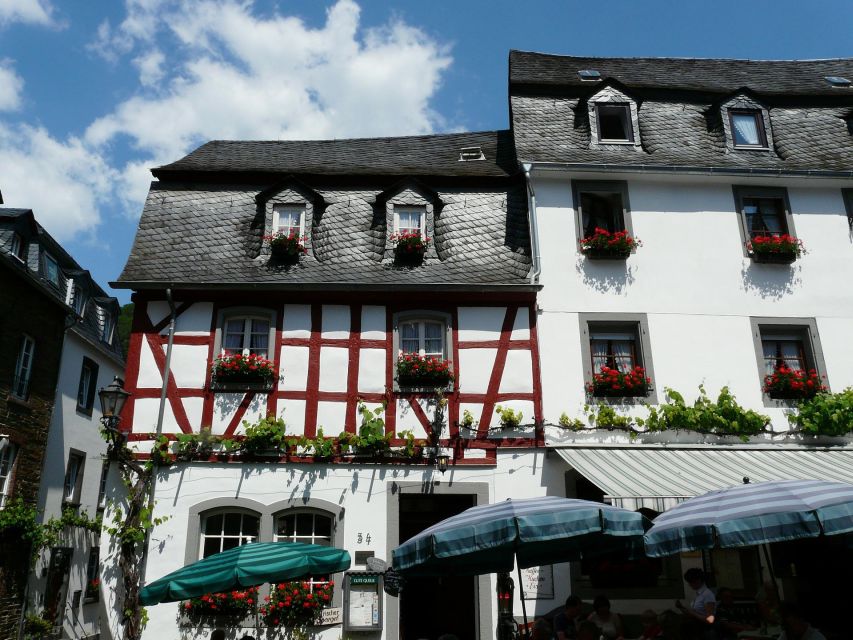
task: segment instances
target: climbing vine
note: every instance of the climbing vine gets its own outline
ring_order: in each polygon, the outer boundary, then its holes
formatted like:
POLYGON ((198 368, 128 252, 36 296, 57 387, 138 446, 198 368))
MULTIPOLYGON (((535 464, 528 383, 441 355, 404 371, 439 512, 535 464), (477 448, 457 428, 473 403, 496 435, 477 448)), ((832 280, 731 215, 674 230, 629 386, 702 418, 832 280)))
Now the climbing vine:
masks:
POLYGON ((853 388, 848 388, 838 393, 819 393, 807 401, 800 403, 798 412, 789 414, 788 419, 792 426, 797 427, 804 433, 809 434, 835 436, 845 435, 853 431, 853 388))

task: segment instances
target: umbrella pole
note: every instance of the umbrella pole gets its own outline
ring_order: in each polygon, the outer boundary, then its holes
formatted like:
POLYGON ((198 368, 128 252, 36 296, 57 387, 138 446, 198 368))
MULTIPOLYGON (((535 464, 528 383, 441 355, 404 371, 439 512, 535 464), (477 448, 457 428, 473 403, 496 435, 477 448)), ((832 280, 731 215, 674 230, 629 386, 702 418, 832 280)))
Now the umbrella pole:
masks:
POLYGON ((527 617, 525 600, 524 595, 524 591, 520 566, 517 563, 517 569, 519 585, 519 590, 521 602, 524 623, 525 637, 529 637, 528 621, 527 617))
POLYGON ((779 587, 772 564, 770 556, 768 544, 763 542, 760 547, 763 554, 768 573, 777 593, 777 596, 781 599, 781 594, 779 590, 779 587))

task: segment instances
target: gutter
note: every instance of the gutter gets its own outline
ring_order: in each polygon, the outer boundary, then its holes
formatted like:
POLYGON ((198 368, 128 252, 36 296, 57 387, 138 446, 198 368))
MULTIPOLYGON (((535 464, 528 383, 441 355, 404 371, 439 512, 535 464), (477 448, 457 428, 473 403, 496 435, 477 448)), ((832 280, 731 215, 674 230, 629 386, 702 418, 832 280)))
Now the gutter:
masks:
MULTIPOLYGON (((791 169, 778 168, 724 167, 684 165, 656 165, 634 164, 594 163, 553 162, 536 162, 534 168, 549 171, 566 171, 620 173, 636 172, 645 173, 735 176, 805 177, 831 179, 853 179, 853 170, 791 169)), ((533 163, 528 161, 521 163, 523 167, 533 167, 533 163)))
POLYGON ((528 212, 529 232, 531 243, 531 249, 533 265, 533 269, 530 278, 530 285, 537 284, 541 273, 541 258, 538 233, 538 225, 536 203, 536 197, 531 178, 531 171, 533 167, 533 163, 526 162, 521 165, 525 176, 528 199, 528 212))
MULTIPOLYGON (((170 377, 170 369, 176 318, 176 308, 173 300, 171 288, 166 288, 166 296, 170 311, 167 348, 160 399, 155 439, 161 435, 163 430, 163 424, 168 385, 170 377)), ((141 556, 139 580, 140 587, 144 585, 150 541, 151 532, 153 528, 148 528, 141 556)), ((156 471, 152 473, 148 501, 148 511, 152 516, 155 503, 155 492, 157 475, 156 471)))

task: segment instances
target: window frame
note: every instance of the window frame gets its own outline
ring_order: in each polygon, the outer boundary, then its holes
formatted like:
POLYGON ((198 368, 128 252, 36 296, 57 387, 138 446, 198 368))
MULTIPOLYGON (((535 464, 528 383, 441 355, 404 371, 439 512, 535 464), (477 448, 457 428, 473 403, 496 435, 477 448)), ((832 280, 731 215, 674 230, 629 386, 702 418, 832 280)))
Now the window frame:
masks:
POLYGON ((15 373, 12 386, 10 390, 10 395, 15 398, 25 401, 29 398, 33 371, 34 367, 34 358, 36 342, 29 334, 23 334, 20 343, 15 368, 15 373), (26 344, 31 345, 28 355, 29 363, 24 376, 23 364, 26 344))
POLYGON ((24 264, 26 263, 26 250, 27 244, 23 236, 17 232, 13 232, 10 249, 10 254, 19 261, 24 264))
POLYGON ((70 299, 69 301, 76 314, 81 318, 83 318, 85 314, 87 300, 82 286, 75 281, 72 280, 69 286, 70 288, 70 299))
POLYGON ((282 202, 273 204, 272 211, 272 228, 274 234, 279 233, 280 221, 280 211, 287 209, 299 209, 299 230, 298 237, 301 239, 305 237, 305 224, 307 207, 305 202, 293 203, 282 202))
POLYGON ((427 220, 427 206, 425 205, 394 204, 393 209, 393 217, 394 233, 400 233, 400 216, 401 212, 417 212, 420 217, 420 226, 419 233, 421 238, 426 238, 427 236, 426 226, 427 220))
POLYGON ((104 511, 106 507, 106 490, 108 482, 110 467, 110 461, 107 459, 102 462, 101 473, 98 488, 98 493, 96 505, 96 511, 104 511))
POLYGON ((276 311, 272 308, 256 307, 232 307, 222 310, 218 313, 213 353, 214 359, 224 354, 225 331, 226 323, 231 320, 242 319, 248 319, 265 320, 269 322, 269 331, 267 351, 267 359, 277 362, 279 358, 276 350, 280 348, 275 341, 278 320, 276 311))
POLYGON ((90 547, 86 565, 86 576, 83 590, 84 594, 84 604, 99 602, 99 591, 95 591, 93 596, 89 588, 91 581, 100 577, 100 545, 90 547))
POLYGON ((19 446, 14 442, 8 440, 6 444, 0 450, 0 508, 3 508, 13 494, 17 458, 18 460, 19 446))
POLYGON ((633 237, 634 235, 627 181, 572 180, 572 191, 578 249, 580 252, 579 243, 584 237, 582 198, 583 193, 604 193, 609 194, 618 193, 622 201, 622 220, 625 230, 633 237))
POLYGON ((593 382, 593 375, 591 335, 595 328, 601 327, 620 331, 631 330, 635 335, 635 366, 642 366, 651 382, 647 395, 637 396, 593 396, 595 404, 638 404, 643 403, 658 404, 658 398, 647 315, 630 313, 579 313, 579 319, 581 346, 581 354, 583 366, 583 381, 585 388, 593 382))
POLYGON ((450 360, 453 352, 452 347, 452 318, 450 314, 445 312, 429 310, 408 310, 395 313, 393 317, 392 329, 393 335, 392 345, 395 363, 401 352, 402 339, 400 335, 400 324, 407 322, 436 322, 444 325, 443 339, 444 349, 443 360, 450 360))
POLYGON ((635 135, 632 117, 631 102, 603 101, 594 103, 597 131, 597 140, 599 144, 631 145, 635 145, 635 135), (602 131, 602 109, 607 110, 620 109, 622 122, 627 138, 604 138, 602 131))
POLYGON ((261 541, 261 534, 262 518, 261 513, 248 508, 240 507, 236 507, 211 509, 200 515, 198 546, 198 555, 196 560, 200 560, 205 558, 205 541, 209 538, 218 538, 220 541, 220 551, 216 553, 222 552, 223 541, 227 538, 242 540, 252 536, 243 535, 244 525, 244 518, 247 516, 257 518, 258 522, 258 532, 254 539, 247 542, 242 542, 236 546, 242 546, 249 543, 261 541), (225 535, 225 515, 240 514, 241 518, 240 531, 239 535, 225 535), (218 536, 210 535, 206 534, 206 527, 207 519, 219 515, 223 516, 221 532, 218 536))
POLYGON ((740 233, 743 257, 752 257, 747 248, 747 244, 751 239, 751 235, 744 210, 744 200, 750 198, 778 199, 782 201, 784 212, 784 221, 786 229, 782 232, 797 238, 787 187, 776 187, 741 185, 732 185, 735 207, 738 218, 738 226, 740 233))
POLYGON ((100 307, 100 337, 101 341, 107 344, 111 344, 114 336, 116 323, 115 323, 113 314, 108 310, 100 307))
POLYGON ((734 107, 727 107, 727 114, 729 122, 732 149, 742 150, 769 150, 769 141, 765 127, 764 116, 764 110, 760 108, 734 107), (739 144, 736 140, 734 117, 736 115, 748 115, 753 116, 759 137, 759 144, 755 145, 749 144, 739 144))
POLYGON ((851 233, 853 233, 853 188, 842 188, 841 190, 848 221, 848 225, 850 229, 851 233))
MULTIPOLYGON (((318 516, 327 518, 329 521, 329 539, 328 546, 335 547, 336 529, 337 518, 333 513, 314 507, 292 507, 272 514, 272 520, 273 524, 272 533, 272 537, 273 541, 282 541, 305 542, 304 536, 296 536, 295 533, 293 537, 279 536, 277 532, 279 519, 288 516, 311 515, 313 518, 312 523, 312 535, 309 544, 318 544, 315 541, 317 537, 313 532, 316 527, 316 519, 318 516)), ((322 585, 327 584, 329 580, 320 580, 312 576, 306 580, 309 584, 312 592, 316 585, 322 585)))
POLYGON ((93 412, 99 369, 99 365, 93 360, 84 356, 82 359, 80 377, 78 385, 77 402, 76 411, 91 417, 93 412), (84 402, 81 404, 81 395, 84 390, 84 381, 86 372, 89 373, 88 380, 88 385, 85 390, 84 402))
POLYGON ((58 261, 49 253, 45 251, 43 254, 43 261, 44 277, 47 282, 59 289, 61 282, 60 268, 58 261), (50 278, 51 263, 55 269, 56 279, 50 278))
POLYGON ((72 448, 69 452, 63 486, 62 504, 74 507, 81 505, 81 499, 83 479, 85 470, 86 455, 83 451, 72 448), (74 467, 72 463, 76 463, 76 470, 73 479, 73 487, 70 486, 71 472, 74 467))
POLYGON ((769 330, 769 335, 784 333, 802 333, 806 370, 814 368, 822 379, 823 384, 830 390, 828 374, 821 344, 816 319, 805 317, 763 317, 751 316, 750 322, 757 367, 759 389, 761 394, 763 403, 766 408, 789 408, 796 405, 795 400, 771 398, 763 389, 765 372, 765 364, 762 329, 769 330))

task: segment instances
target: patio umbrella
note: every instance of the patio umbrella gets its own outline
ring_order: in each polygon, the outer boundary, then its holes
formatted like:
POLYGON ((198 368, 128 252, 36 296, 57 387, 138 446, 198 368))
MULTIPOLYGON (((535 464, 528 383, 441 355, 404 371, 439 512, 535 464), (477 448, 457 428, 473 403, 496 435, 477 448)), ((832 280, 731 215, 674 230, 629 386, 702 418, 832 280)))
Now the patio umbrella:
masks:
POLYGON ((274 583, 312 576, 319 576, 347 570, 351 564, 350 553, 341 549, 320 545, 291 542, 247 543, 246 544, 211 556, 177 570, 144 587, 140 593, 140 602, 143 606, 197 597, 210 593, 215 593, 258 585, 268 582, 274 583))
POLYGON ((853 532, 853 484, 816 480, 782 480, 740 485, 714 491, 689 499, 657 517, 652 527, 644 536, 646 554, 652 557, 660 557, 693 550, 747 546, 825 535, 835 535, 853 532))

